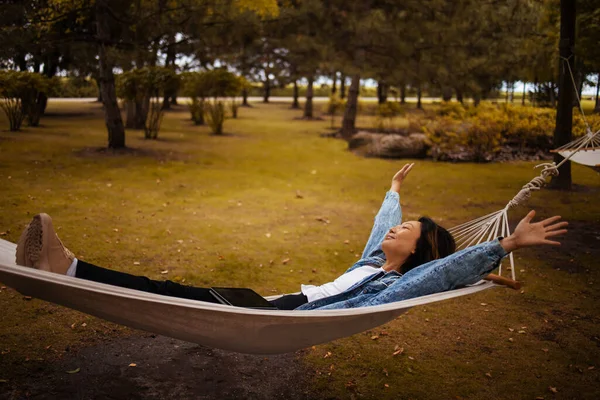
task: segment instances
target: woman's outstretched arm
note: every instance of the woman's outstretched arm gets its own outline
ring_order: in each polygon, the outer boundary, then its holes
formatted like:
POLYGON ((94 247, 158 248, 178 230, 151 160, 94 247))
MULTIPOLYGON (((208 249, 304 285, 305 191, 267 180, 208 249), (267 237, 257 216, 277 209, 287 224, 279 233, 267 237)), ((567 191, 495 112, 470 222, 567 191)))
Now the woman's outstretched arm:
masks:
POLYGON ((454 289, 466 285, 475 283, 491 272, 508 253, 521 248, 542 245, 561 245, 558 241, 550 239, 556 236, 566 233, 567 222, 559 222, 561 216, 555 216, 536 223, 531 223, 536 211, 531 211, 520 222, 513 233, 505 238, 500 238, 464 249, 442 259, 434 260, 410 270, 406 274, 363 306, 383 304, 454 289))
POLYGON ((404 180, 413 167, 414 164, 407 164, 394 175, 389 192, 387 192, 385 198, 381 207, 375 218, 374 224, 369 238, 362 254, 362 258, 374 255, 384 256, 381 250, 381 244, 386 234, 391 228, 400 224, 402 220, 402 215, 399 195, 400 189, 404 180), (377 252, 382 254, 373 254, 377 252))

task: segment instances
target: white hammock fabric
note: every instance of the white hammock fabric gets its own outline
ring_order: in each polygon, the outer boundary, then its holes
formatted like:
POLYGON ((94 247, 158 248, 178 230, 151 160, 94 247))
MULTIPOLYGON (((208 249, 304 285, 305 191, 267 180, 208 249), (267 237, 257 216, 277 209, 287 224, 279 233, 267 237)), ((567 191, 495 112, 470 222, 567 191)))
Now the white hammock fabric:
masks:
POLYGON ((575 162, 592 168, 599 172, 600 172, 600 130, 593 132, 588 128, 587 134, 565 145, 553 150, 565 158, 575 162))
POLYGON ((348 336, 376 327, 394 319, 412 307, 475 293, 496 286, 493 282, 482 282, 468 287, 379 306, 340 310, 286 311, 255 310, 165 296, 90 281, 15 265, 16 244, 0 239, 0 281, 24 294, 64 306, 117 323, 138 329, 216 348, 251 354, 276 354, 289 352, 348 336))

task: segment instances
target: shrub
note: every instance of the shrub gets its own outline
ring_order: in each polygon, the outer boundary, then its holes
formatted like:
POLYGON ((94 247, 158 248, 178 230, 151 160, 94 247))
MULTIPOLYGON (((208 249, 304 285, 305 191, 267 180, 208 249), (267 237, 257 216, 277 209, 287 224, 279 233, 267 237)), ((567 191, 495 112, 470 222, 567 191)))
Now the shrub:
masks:
POLYGON ((205 103, 205 99, 197 97, 192 97, 192 101, 188 105, 191 115, 191 119, 194 121, 195 125, 204 125, 205 103))
POLYGON ((331 128, 334 128, 335 117, 338 113, 340 111, 344 109, 346 103, 344 99, 340 99, 337 95, 338 94, 334 94, 329 96, 329 100, 326 109, 326 113, 331 116, 331 128))
POLYGON ((230 103, 230 109, 232 114, 232 118, 236 119, 238 114, 239 104, 233 99, 230 103))
POLYGON ((378 105, 377 111, 376 128, 379 131, 383 131, 390 130, 394 128, 394 119, 404 113, 402 106, 396 102, 386 102, 378 105))
POLYGON ((0 71, 0 94, 4 100, 0 105, 7 116, 9 123, 9 127, 11 131, 19 131, 23 121, 26 117, 30 126, 37 126, 43 111, 44 104, 39 103, 41 93, 48 94, 52 86, 49 79, 37 73, 23 72, 9 70, 7 71, 0 71))
POLYGON ((467 112, 465 108, 462 103, 458 102, 442 102, 439 107, 437 111, 438 116, 447 117, 458 120, 464 119, 467 115, 467 112))
POLYGON ((183 94, 190 97, 192 101, 189 107, 192 120, 198 125, 203 124, 205 117, 211 126, 211 130, 216 134, 221 134, 225 116, 225 106, 221 101, 217 101, 218 98, 229 97, 233 98, 229 106, 233 117, 237 119, 237 114, 239 106, 235 101, 235 97, 239 94, 246 82, 243 78, 237 76, 229 72, 225 69, 221 68, 204 72, 190 72, 182 74, 183 90, 183 94), (211 104, 206 99, 210 97, 214 98, 211 104), (218 131, 214 130, 213 123, 217 123, 214 127, 218 127, 218 131), (222 119, 221 116, 221 107, 222 109, 222 119))
POLYGON ((171 93, 179 84, 180 79, 171 68, 161 67, 145 67, 125 72, 118 77, 117 82, 117 92, 120 97, 125 99, 127 107, 134 107, 134 113, 128 114, 133 116, 135 121, 132 124, 129 120, 127 124, 137 129, 144 129, 145 138, 150 139, 155 139, 157 138, 163 116, 162 101, 165 93, 171 93))
POLYGON ((215 99, 214 101, 210 102, 211 101, 206 102, 206 119, 209 126, 214 135, 221 135, 223 132, 223 127, 225 119, 225 107, 223 102, 215 99))

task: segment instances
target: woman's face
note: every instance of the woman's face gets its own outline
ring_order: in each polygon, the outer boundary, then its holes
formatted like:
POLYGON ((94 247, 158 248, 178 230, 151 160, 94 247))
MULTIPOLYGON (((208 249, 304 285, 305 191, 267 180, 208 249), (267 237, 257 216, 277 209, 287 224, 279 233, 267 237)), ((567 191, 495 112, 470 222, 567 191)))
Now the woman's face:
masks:
POLYGON ((390 229, 386 235, 382 243, 382 248, 388 260, 394 260, 405 261, 416 249, 417 241, 421 234, 421 222, 417 221, 407 221, 390 229))

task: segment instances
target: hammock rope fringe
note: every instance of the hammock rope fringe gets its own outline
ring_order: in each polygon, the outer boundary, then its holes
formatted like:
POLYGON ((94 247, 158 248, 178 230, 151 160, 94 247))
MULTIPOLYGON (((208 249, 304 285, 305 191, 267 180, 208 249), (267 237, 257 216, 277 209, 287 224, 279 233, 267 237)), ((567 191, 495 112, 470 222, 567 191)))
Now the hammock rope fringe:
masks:
MULTIPOLYGON (((461 249, 487 241, 498 236, 507 237, 510 233, 508 221, 508 210, 528 200, 531 196, 533 191, 538 191, 548 184, 548 177, 558 176, 560 167, 566 162, 571 160, 595 168, 600 167, 600 130, 593 132, 583 110, 578 93, 575 91, 578 104, 585 125, 586 133, 581 137, 552 151, 557 152, 564 158, 557 164, 553 162, 539 164, 533 168, 542 168, 540 174, 529 181, 521 189, 506 205, 503 209, 491 213, 487 215, 459 225, 449 229, 457 241, 457 248, 461 249), (588 152, 582 156, 582 152, 588 152)), ((511 278, 516 281, 515 268, 513 254, 510 252, 509 259, 511 278)), ((576 87, 572 71, 567 59, 563 58, 574 86, 576 87)), ((502 275, 502 264, 500 264, 498 275, 502 275)))
MULTIPOLYGON (((482 281, 467 287, 378 306, 335 310, 292 311, 276 310, 255 310, 165 296, 100 283, 15 265, 16 244, 0 239, 0 281, 25 294, 84 312, 126 326, 212 347, 244 353, 259 354, 277 354, 293 351, 358 333, 381 325, 394 319, 412 307, 471 294, 497 286, 493 281, 482 281)), ((508 202, 504 208, 449 229, 456 240, 458 250, 510 234, 507 211, 529 199, 533 191, 538 191, 546 185, 548 177, 557 176, 559 166, 570 160, 596 168, 600 166, 598 159, 600 148, 600 130, 592 132, 576 94, 586 127, 586 134, 580 138, 556 149, 565 158, 559 163, 543 163, 534 168, 542 168, 540 174, 532 179, 508 202)), ((513 253, 509 253, 511 279, 516 280, 513 253)), ((573 83, 574 79, 570 66, 567 62, 573 83)), ((498 273, 502 277, 502 263, 498 273)))

